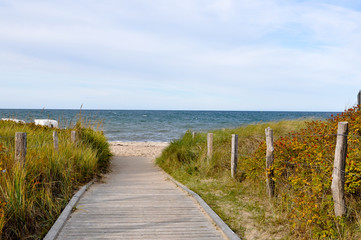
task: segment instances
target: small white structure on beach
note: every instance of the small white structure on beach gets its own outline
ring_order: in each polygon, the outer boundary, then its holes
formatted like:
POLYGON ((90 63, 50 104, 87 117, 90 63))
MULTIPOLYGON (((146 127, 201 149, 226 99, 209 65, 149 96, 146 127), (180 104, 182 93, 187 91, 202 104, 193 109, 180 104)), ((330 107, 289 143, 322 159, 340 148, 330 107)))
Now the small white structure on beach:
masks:
POLYGON ((50 127, 58 128, 58 122, 56 120, 46 119, 36 119, 34 120, 35 124, 36 125, 40 125, 50 127))
POLYGON ((0 120, 5 121, 12 121, 18 123, 25 123, 25 121, 13 118, 3 118, 0 120))

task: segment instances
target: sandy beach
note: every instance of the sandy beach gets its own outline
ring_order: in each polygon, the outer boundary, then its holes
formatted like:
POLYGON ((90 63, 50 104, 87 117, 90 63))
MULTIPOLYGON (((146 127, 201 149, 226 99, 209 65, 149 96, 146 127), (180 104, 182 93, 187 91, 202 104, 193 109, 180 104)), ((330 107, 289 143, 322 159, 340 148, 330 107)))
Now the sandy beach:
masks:
POLYGON ((165 148, 170 144, 167 142, 109 142, 110 144, 112 153, 116 156, 141 156, 145 157, 152 158, 152 160, 159 156, 162 152, 164 148, 165 148))

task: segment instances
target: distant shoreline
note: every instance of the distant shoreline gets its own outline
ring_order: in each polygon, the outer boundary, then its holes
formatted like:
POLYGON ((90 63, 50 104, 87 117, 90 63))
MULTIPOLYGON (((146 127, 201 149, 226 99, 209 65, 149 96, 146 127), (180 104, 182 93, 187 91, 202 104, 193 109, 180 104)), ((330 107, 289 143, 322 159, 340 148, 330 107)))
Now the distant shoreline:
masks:
POLYGON ((79 119, 103 132, 109 141, 142 142, 170 142, 183 136, 185 132, 189 131, 200 132, 208 132, 216 129, 231 128, 236 128, 240 126, 264 122, 299 119, 309 118, 320 119, 326 119, 338 113, 332 112, 291 112, 233 111, 152 111, 148 110, 144 111, 140 110, 81 110, 81 119, 78 110, 51 110, 47 109, 41 110, 0 110, 0 118, 15 118, 29 122, 33 122, 34 119, 53 119, 58 121, 60 128, 72 128, 79 119))

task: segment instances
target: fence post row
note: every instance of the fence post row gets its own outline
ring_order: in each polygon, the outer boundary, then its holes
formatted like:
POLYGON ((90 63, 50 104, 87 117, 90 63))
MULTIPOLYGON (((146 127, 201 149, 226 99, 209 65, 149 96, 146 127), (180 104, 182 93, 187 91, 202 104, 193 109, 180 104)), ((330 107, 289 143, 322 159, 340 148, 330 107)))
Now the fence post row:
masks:
POLYGON ((16 132, 15 135, 15 161, 20 163, 21 165, 25 165, 26 160, 27 144, 27 134, 23 132, 16 132))
MULTIPOLYGON (((27 133, 23 132, 16 132, 15 135, 15 161, 20 163, 23 167, 24 166, 26 162, 27 146, 27 133)), ((53 131, 53 137, 54 149, 59 152, 59 142, 58 135, 57 131, 53 131)), ((77 144, 78 139, 78 135, 76 131, 72 131, 71 134, 71 142, 75 144, 77 144)))
POLYGON ((57 151, 59 151, 59 144, 58 135, 57 131, 53 131, 53 137, 54 149, 57 151))
POLYGON ((271 168, 273 164, 274 160, 274 155, 273 136, 273 129, 272 129, 269 127, 265 129, 266 139, 266 144, 267 148, 266 155, 266 176, 267 190, 269 197, 274 197, 275 187, 275 183, 273 179, 273 171, 271 168))
POLYGON ((235 178, 237 171, 238 153, 238 135, 236 134, 232 134, 232 140, 231 157, 231 174, 232 178, 235 178))
POLYGON ((208 160, 212 158, 213 148, 213 133, 208 133, 207 136, 207 156, 208 160))
POLYGON ((342 217, 346 212, 346 208, 344 192, 345 174, 345 168, 347 149, 348 122, 339 122, 338 125, 337 138, 336 145, 334 162, 334 166, 332 174, 332 180, 331 187, 334 204, 334 209, 336 217, 342 217))

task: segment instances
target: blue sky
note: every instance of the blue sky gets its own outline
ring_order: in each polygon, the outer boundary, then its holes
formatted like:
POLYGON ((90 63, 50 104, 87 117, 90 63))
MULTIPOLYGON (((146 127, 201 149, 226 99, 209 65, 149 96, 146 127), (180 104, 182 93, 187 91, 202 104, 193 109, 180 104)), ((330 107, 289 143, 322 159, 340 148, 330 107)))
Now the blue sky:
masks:
POLYGON ((0 108, 64 108, 77 109, 83 104, 83 109, 155 109, 218 110, 257 110, 341 111, 356 103, 356 96, 361 87, 361 1, 253 0, 95 0, 55 0, 49 1, 31 0, 0 0, 0 108))

